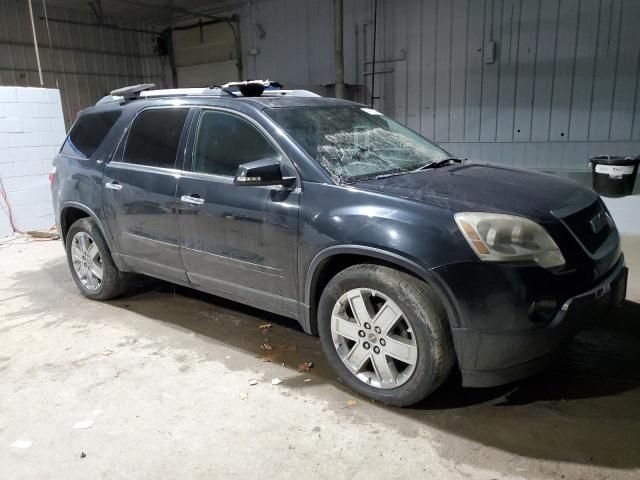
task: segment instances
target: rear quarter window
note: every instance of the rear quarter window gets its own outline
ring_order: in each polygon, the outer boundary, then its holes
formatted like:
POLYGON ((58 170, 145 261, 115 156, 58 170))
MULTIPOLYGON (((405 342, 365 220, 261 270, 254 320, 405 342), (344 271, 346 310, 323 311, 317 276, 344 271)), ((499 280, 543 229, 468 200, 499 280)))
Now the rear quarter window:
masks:
POLYGON ((94 112, 82 114, 77 120, 71 130, 61 150, 62 155, 86 159, 91 158, 113 126, 121 115, 121 111, 109 111, 107 112, 94 112))

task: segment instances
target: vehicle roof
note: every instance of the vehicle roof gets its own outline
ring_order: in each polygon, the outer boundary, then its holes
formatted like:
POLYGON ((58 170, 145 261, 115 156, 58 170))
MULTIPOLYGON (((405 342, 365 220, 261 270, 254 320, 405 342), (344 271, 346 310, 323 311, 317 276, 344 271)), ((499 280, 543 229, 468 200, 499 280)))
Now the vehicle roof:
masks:
POLYGON ((160 106, 185 106, 189 107, 206 106, 215 106, 238 110, 245 113, 261 111, 267 108, 304 107, 340 106, 351 107, 361 107, 365 105, 355 102, 327 97, 298 97, 294 96, 282 97, 237 97, 198 95, 188 95, 190 96, 150 97, 144 97, 124 102, 111 102, 99 103, 84 110, 80 113, 84 113, 119 110, 133 114, 145 108, 160 106))
POLYGON ((98 104, 97 106, 126 107, 132 105, 146 106, 160 104, 174 104, 178 103, 186 105, 218 105, 223 104, 227 105, 238 104, 261 106, 265 108, 292 107, 329 106, 361 106, 363 105, 355 102, 327 97, 304 97, 300 96, 274 97, 265 96, 261 97, 228 97, 202 95, 202 96, 193 95, 187 96, 175 96, 165 97, 161 96, 153 97, 145 97, 120 103, 114 102, 98 104))
POLYGON ((267 108, 332 106, 344 106, 361 107, 361 104, 345 100, 323 97, 311 91, 298 89, 289 90, 284 88, 277 82, 272 82, 268 80, 249 80, 242 82, 231 82, 221 85, 213 85, 208 87, 156 89, 154 84, 149 83, 127 86, 112 91, 96 103, 95 107, 87 110, 96 111, 113 110, 138 111, 149 106, 169 106, 173 105, 194 106, 202 105, 223 106, 247 111, 247 107, 262 110, 267 108))

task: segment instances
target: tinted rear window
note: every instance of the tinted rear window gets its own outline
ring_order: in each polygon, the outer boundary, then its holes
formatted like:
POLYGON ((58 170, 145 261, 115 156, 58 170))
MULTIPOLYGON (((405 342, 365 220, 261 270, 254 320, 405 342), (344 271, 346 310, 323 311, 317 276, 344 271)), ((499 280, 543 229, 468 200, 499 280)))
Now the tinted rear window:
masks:
POLYGON ((128 163, 168 168, 174 168, 179 143, 182 131, 189 109, 185 108, 161 108, 142 111, 134 121, 127 139, 124 156, 124 161, 128 163))
POLYGON ((72 128, 62 148, 62 154, 75 157, 85 158, 89 158, 93 155, 100 145, 115 123, 121 115, 121 111, 110 111, 106 112, 86 113, 80 116, 72 128))

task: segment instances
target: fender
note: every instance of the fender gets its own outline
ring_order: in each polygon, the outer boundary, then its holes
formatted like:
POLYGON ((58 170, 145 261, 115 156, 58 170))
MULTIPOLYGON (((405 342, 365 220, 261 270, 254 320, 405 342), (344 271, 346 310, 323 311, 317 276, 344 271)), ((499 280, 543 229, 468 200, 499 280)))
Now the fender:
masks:
POLYGON ((364 245, 335 245, 319 251, 311 262, 308 268, 304 288, 304 301, 301 305, 302 309, 300 321, 304 329, 307 333, 317 334, 316 319, 312 319, 311 308, 312 289, 317 275, 318 267, 326 260, 333 256, 341 254, 363 255, 379 259, 402 268, 411 272, 429 284, 436 292, 442 301, 452 328, 456 328, 460 325, 458 312, 452 293, 439 276, 432 270, 428 269, 411 259, 393 252, 378 248, 364 245))
MULTIPOLYGON (((60 208, 60 213, 58 217, 58 223, 61 228, 61 223, 62 213, 66 208, 71 207, 81 210, 88 214, 96 223, 104 238, 111 253, 112 259, 118 268, 123 271, 127 271, 129 269, 121 263, 120 257, 117 251, 114 247, 114 242, 109 233, 109 230, 106 229, 103 223, 92 209, 81 203, 73 201, 65 201, 60 208)), ((63 245, 66 239, 62 238, 63 245)))

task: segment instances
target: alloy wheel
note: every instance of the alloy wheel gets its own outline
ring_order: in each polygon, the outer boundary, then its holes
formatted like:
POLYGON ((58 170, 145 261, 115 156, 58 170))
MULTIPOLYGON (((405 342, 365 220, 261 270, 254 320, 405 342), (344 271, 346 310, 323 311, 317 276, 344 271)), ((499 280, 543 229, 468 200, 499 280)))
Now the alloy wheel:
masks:
POLYGON ((334 346, 342 361, 352 374, 365 383, 374 387, 384 389, 396 388, 408 381, 416 368, 418 356, 418 348, 411 325, 398 305, 387 296, 373 289, 357 288, 348 291, 342 295, 334 305, 331 318, 331 332, 334 346))
POLYGON ((77 232, 72 240, 71 252, 73 267, 78 278, 84 287, 89 291, 94 292, 98 290, 102 284, 103 272, 103 265, 101 256, 98 248, 95 242, 90 235, 84 232, 77 232))

